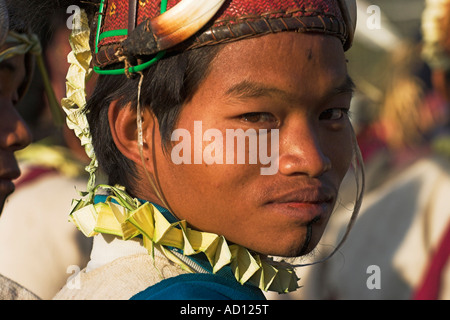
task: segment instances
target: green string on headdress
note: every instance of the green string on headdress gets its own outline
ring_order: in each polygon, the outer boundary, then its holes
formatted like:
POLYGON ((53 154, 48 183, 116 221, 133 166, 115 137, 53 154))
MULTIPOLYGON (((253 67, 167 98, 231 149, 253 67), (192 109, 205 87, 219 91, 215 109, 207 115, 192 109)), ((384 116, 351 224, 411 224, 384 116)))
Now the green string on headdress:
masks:
MULTIPOLYGON (((93 69, 95 72, 101 75, 120 75, 128 73, 137 73, 142 71, 159 61, 165 54, 165 51, 161 51, 156 54, 155 57, 148 61, 136 66, 130 66, 127 71, 125 68, 114 69, 112 70, 102 70, 100 67, 94 66, 93 69)), ((95 42, 95 53, 98 53, 98 45, 100 40, 106 37, 113 37, 115 36, 128 35, 128 29, 113 30, 102 33, 100 33, 104 8, 104 0, 101 0, 99 11, 95 42)), ((167 9, 167 0, 161 0, 161 9, 160 11, 162 15, 167 9)))

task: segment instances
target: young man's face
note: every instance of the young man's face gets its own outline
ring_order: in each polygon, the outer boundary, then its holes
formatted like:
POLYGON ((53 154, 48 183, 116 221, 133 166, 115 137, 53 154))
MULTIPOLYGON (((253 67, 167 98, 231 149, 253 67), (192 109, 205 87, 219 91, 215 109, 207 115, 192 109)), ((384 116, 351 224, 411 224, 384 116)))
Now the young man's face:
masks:
MULTIPOLYGON (((182 109, 176 129, 186 129, 191 138, 191 163, 174 164, 189 152, 180 148, 182 139, 172 142, 178 152, 163 154, 159 134, 154 139, 156 145, 156 175, 168 204, 178 218, 186 220, 193 228, 222 235, 230 242, 239 244, 259 253, 284 256, 296 256, 305 254, 313 249, 320 239, 333 209, 340 184, 349 167, 352 155, 352 130, 347 114, 352 94, 351 82, 347 73, 345 56, 340 41, 335 37, 288 32, 240 41, 226 45, 211 64, 210 72, 191 99, 182 109), (234 132, 238 129, 254 129, 258 145, 267 142, 267 147, 257 151, 257 164, 251 164, 247 153, 244 164, 237 164, 238 148, 227 150, 227 130, 234 132), (275 151, 279 156, 263 166, 260 153, 270 155, 275 151), (222 135, 223 155, 218 144, 211 143, 222 135), (210 161, 216 156, 223 157, 223 165, 210 161), (209 130, 216 137, 209 140, 202 135, 209 130), (263 174, 261 168, 276 168, 263 174), (226 158, 229 151, 234 152, 234 158, 226 158), (266 135, 261 129, 268 129, 266 135)), ((252 154, 249 139, 244 150, 252 154)))
POLYGON ((20 171, 16 160, 14 156, 14 152, 27 146, 31 140, 30 132, 27 126, 15 107, 19 98, 19 88, 23 85, 25 77, 25 71, 24 56, 20 55, 11 58, 0 63, 0 214, 7 196, 14 191, 14 185, 12 181, 20 176, 20 171))

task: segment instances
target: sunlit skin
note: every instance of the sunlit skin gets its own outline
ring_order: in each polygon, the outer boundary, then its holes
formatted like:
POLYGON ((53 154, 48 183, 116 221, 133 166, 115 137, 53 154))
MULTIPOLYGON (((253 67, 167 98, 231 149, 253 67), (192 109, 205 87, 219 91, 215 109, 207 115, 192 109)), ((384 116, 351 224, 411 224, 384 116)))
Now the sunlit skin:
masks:
POLYGON ((14 191, 14 185, 13 180, 19 177, 20 171, 14 155, 14 152, 24 148, 31 142, 31 134, 26 124, 15 107, 20 98, 19 88, 23 85, 26 73, 24 61, 24 56, 20 55, 11 58, 0 63, 0 214, 2 210, 7 196, 14 191))
MULTIPOLYGON (((259 253, 283 256, 298 256, 310 252, 319 242, 335 204, 340 184, 349 167, 352 155, 352 132, 348 114, 353 88, 347 73, 346 61, 341 42, 336 37, 288 32, 235 42, 225 45, 210 65, 210 71, 190 101, 183 106, 176 128, 184 128, 193 133, 194 121, 202 121, 203 132, 210 128, 219 129, 225 138, 225 129, 279 129, 279 171, 274 175, 261 175, 260 165, 238 164, 187 164, 175 165, 168 154, 163 151, 157 123, 153 122, 147 111, 144 115, 144 160, 146 168, 155 177, 170 208, 179 219, 185 219, 192 228, 222 235, 231 243, 237 243, 259 253)), ((156 196, 145 174, 135 140, 136 134, 135 115, 127 108, 121 111, 112 103, 110 114, 113 136, 120 150, 137 164, 141 179, 135 189, 138 196, 163 205, 156 196)))

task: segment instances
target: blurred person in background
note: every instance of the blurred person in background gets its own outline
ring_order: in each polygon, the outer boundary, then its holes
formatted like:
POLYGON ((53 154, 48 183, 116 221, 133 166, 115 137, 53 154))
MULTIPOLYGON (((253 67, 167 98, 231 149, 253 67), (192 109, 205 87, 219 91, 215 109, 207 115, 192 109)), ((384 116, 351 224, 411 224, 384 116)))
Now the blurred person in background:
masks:
MULTIPOLYGON (((62 112, 59 102, 65 95, 65 78, 68 68, 67 55, 71 51, 67 40, 71 31, 66 24, 70 16, 66 11, 68 4, 54 1, 39 2, 39 13, 24 10, 28 21, 32 21, 33 29, 42 40, 42 56, 49 76, 37 71, 28 93, 18 108, 33 133, 34 141, 27 147, 16 154, 22 173, 21 177, 15 181, 17 191, 8 199, 0 225, 0 272, 27 288, 43 299, 50 299, 63 286, 87 263, 92 243, 91 239, 82 237, 63 212, 70 210, 70 202, 77 190, 83 190, 87 178, 85 174, 86 156, 76 137, 63 121, 62 112), (45 85, 50 86, 55 95, 54 100, 46 93, 45 85), (8 240, 15 237, 14 243, 8 240), (22 234, 17 237, 18 230, 22 234)), ((27 1, 16 1, 16 5, 24 7, 27 1)))
MULTIPOLYGON (((26 92, 33 70, 33 53, 39 50, 39 43, 29 32, 27 25, 16 15, 20 12, 16 10, 9 3, 2 0, 0 4, 0 127, 0 212, 1 214, 6 199, 14 190, 13 180, 19 177, 20 170, 14 155, 15 152, 26 147, 31 141, 31 133, 27 125, 19 114, 16 106, 26 92)), ((0 299, 37 299, 37 296, 16 282, 0 273, 0 299)), ((13 241, 9 239, 8 243, 13 241)))

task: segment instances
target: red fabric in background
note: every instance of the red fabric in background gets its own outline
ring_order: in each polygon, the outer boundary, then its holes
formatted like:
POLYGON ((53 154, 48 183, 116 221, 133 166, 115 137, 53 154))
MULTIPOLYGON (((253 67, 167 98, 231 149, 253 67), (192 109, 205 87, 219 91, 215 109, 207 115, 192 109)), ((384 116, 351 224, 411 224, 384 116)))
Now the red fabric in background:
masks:
POLYGON ((413 300, 438 300, 439 298, 441 284, 443 271, 448 263, 450 254, 450 224, 449 224, 443 237, 434 254, 433 255, 429 265, 422 282, 417 289, 413 296, 413 300))

